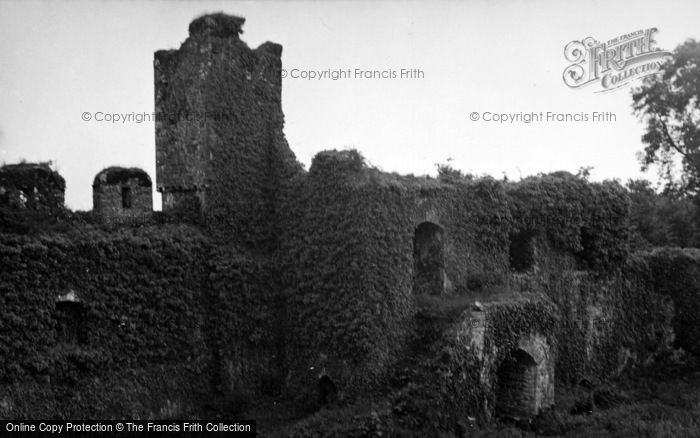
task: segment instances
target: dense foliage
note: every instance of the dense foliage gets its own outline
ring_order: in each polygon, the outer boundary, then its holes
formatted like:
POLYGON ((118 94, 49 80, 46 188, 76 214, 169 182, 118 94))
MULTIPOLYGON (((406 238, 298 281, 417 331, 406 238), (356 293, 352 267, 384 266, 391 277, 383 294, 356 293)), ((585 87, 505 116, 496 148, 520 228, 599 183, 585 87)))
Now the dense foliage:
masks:
POLYGON ((645 125, 645 132, 642 138, 645 147, 642 157, 642 166, 645 170, 652 165, 657 165, 668 188, 675 189, 696 196, 700 188, 700 139, 698 135, 700 103, 700 42, 690 39, 676 48, 672 57, 665 61, 661 75, 650 75, 645 78, 643 85, 633 91, 633 110, 645 125), (676 164, 679 159, 681 164, 681 174, 677 175, 676 164))
POLYGON ((629 224, 628 220, 629 200, 625 189, 615 182, 591 183, 582 178, 563 172, 536 177, 529 177, 517 183, 512 183, 508 191, 512 204, 515 232, 530 231, 544 233, 555 247, 576 254, 590 267, 596 269, 609 269, 618 266, 624 261, 628 254, 629 224))
POLYGON ((664 246, 695 247, 700 246, 700 229, 698 225, 698 209, 696 201, 688 197, 673 192, 665 191, 661 193, 656 192, 649 181, 641 180, 630 180, 627 185, 631 202, 630 219, 632 236, 631 243, 635 249, 647 249, 664 246))

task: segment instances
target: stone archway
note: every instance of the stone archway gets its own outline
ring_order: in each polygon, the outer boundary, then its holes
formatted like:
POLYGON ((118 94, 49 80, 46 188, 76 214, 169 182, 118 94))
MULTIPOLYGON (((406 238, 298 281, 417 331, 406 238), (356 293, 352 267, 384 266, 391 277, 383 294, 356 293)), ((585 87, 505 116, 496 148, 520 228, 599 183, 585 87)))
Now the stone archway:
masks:
POLYGON ((443 294, 445 286, 444 238, 442 227, 431 222, 423 222, 416 227, 413 242, 414 268, 414 275, 413 290, 416 294, 439 295, 443 294))
POLYGON ((500 365, 497 372, 496 403, 496 411, 498 415, 513 417, 524 417, 537 415, 537 364, 531 355, 521 349, 517 349, 508 356, 500 365))
POLYGON ((514 417, 527 417, 536 415, 554 404, 554 372, 555 360, 550 342, 546 337, 538 333, 532 333, 521 338, 516 346, 500 364, 495 375, 496 407, 495 411, 498 415, 514 417))
POLYGON ((475 304, 470 313, 466 313, 456 339, 476 356, 479 364, 479 382, 487 391, 483 400, 484 414, 491 418, 496 414, 514 417, 523 417, 537 414, 553 405, 555 398, 555 367, 556 357, 554 347, 554 340, 537 332, 522 335, 516 345, 510 344, 506 346, 495 343, 486 344, 487 335, 492 328, 488 314, 491 310, 475 304), (534 403, 530 404, 524 409, 520 409, 516 403, 516 409, 507 409, 514 404, 511 400, 517 401, 534 397, 534 403), (521 382, 520 387, 524 388, 522 394, 514 395, 511 390, 516 384, 507 389, 505 382, 509 381, 521 382), (533 378, 535 383, 533 394, 532 385, 533 378))

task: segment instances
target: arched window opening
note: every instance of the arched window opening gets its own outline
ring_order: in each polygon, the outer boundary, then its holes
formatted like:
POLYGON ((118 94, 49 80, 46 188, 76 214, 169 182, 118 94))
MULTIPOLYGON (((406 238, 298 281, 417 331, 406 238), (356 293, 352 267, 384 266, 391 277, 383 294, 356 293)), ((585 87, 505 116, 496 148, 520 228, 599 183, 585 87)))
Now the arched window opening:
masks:
POLYGON ((535 248, 535 233, 528 231, 524 231, 511 236, 509 251, 510 264, 511 268, 518 272, 525 272, 533 268, 535 264, 536 253, 535 248))
POLYGON ((441 295, 444 291, 445 278, 444 261, 444 236, 443 229, 434 223, 424 222, 416 227, 413 242, 414 266, 414 284, 413 289, 415 294, 441 295))
POLYGON ((82 343, 83 339, 83 327, 84 311, 82 303, 78 300, 74 292, 71 291, 65 295, 58 297, 56 302, 57 339, 61 343, 76 345, 82 343))

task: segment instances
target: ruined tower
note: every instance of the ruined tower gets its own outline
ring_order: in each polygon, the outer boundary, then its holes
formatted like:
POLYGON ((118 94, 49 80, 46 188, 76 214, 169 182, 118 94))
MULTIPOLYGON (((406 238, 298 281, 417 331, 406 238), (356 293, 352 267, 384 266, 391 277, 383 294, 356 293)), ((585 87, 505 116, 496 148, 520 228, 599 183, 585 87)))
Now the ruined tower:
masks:
POLYGON ((147 220, 152 212, 152 182, 149 176, 144 170, 136 168, 110 167, 103 170, 96 175, 93 182, 93 212, 100 221, 107 223, 138 223, 147 220))
POLYGON ((238 241, 258 246, 273 241, 277 198, 281 184, 300 169, 283 135, 283 115, 281 107, 281 45, 268 42, 253 50, 239 38, 244 18, 214 13, 196 19, 189 25, 189 36, 179 49, 155 52, 155 81, 157 190, 163 194, 163 212, 174 214, 194 214, 208 224, 224 230, 238 241))

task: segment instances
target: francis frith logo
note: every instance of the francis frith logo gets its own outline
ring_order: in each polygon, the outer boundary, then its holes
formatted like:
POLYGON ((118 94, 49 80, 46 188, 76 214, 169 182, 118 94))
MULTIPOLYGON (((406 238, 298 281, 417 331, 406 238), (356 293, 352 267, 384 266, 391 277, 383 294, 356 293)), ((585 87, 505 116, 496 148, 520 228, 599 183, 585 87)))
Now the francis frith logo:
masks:
POLYGON ((672 54, 657 47, 654 38, 657 28, 650 28, 621 35, 604 42, 600 42, 591 37, 572 41, 565 46, 564 54, 567 60, 572 63, 563 71, 563 79, 566 85, 572 88, 578 88, 595 84, 601 88, 596 92, 603 92, 617 89, 634 80, 660 72, 664 58, 672 54))

